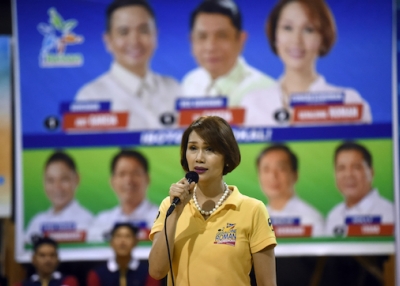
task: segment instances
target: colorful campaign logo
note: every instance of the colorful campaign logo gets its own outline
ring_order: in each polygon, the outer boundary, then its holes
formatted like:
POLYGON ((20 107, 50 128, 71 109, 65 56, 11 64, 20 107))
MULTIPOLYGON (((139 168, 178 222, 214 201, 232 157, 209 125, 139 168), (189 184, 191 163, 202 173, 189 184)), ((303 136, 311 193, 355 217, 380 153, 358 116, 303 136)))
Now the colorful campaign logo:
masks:
POLYGON ((48 23, 40 23, 37 28, 39 32, 44 36, 39 58, 39 65, 46 68, 57 67, 72 67, 81 66, 83 63, 83 56, 79 53, 66 53, 67 46, 72 45, 81 44, 84 40, 83 36, 73 33, 72 31, 79 23, 74 19, 64 20, 54 7, 51 7, 48 11, 49 18, 48 23))
POLYGON ((220 229, 218 229, 217 234, 216 233, 214 244, 223 244, 228 245, 235 246, 236 242, 236 233, 237 229, 235 229, 236 223, 227 223, 226 228, 224 227, 220 229))

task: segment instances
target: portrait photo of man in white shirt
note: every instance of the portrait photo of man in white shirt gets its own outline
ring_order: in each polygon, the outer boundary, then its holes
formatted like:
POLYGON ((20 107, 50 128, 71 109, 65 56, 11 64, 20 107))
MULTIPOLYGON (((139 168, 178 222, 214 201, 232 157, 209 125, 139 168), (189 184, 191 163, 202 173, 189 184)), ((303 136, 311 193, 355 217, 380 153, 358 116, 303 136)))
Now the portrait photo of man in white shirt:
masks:
POLYGON ((323 236, 324 232, 324 221, 323 217, 317 209, 303 200, 296 194, 295 185, 298 180, 298 158, 288 146, 281 144, 273 144, 263 149, 260 153, 257 159, 257 163, 258 175, 261 188, 268 200, 267 208, 274 226, 277 237, 279 235, 279 227, 287 227, 288 233, 281 233, 285 236, 323 236), (298 226, 303 227, 303 232, 294 233, 290 232, 290 228, 298 226))
POLYGON ((115 224, 122 222, 130 222, 139 229, 138 238, 145 241, 148 237, 148 233, 158 213, 158 206, 150 202, 146 197, 148 187, 150 183, 149 169, 149 165, 147 160, 143 154, 135 150, 122 150, 113 157, 111 164, 111 173, 110 184, 120 204, 112 209, 100 212, 95 218, 89 229, 87 239, 88 242, 103 242, 108 240, 110 232, 115 224))
POLYGON ((107 51, 114 57, 110 70, 82 87, 77 93, 75 100, 80 101, 105 101, 111 103, 111 112, 129 112, 127 130, 141 130, 173 127, 175 120, 175 99, 180 93, 179 83, 171 77, 160 75, 152 71, 150 67, 150 62, 157 45, 157 31, 154 11, 146 0, 115 0, 108 7, 106 12, 107 18, 106 31, 103 36, 107 51))
POLYGON ((271 86, 275 82, 271 77, 252 67, 241 56, 247 37, 246 33, 242 28, 242 16, 236 3, 231 0, 219 0, 213 1, 205 0, 192 12, 190 20, 191 38, 192 53, 199 67, 191 71, 184 76, 182 83, 182 87, 183 95, 189 97, 204 97, 227 96, 229 106, 238 106, 244 96, 248 93, 271 86))
POLYGON ((85 241, 86 231, 94 216, 85 208, 81 206, 75 198, 80 179, 75 162, 67 153, 61 151, 57 151, 48 158, 45 164, 43 181, 45 194, 51 203, 51 207, 46 211, 41 212, 35 215, 30 221, 26 229, 25 236, 25 242, 31 244, 33 236, 49 236, 58 241, 85 241), (65 234, 64 238, 62 234, 65 234))
POLYGON ((378 189, 373 187, 373 183, 374 173, 372 156, 369 150, 361 144, 354 142, 344 142, 337 147, 334 154, 335 174, 336 185, 338 190, 342 194, 344 201, 335 206, 328 214, 326 228, 326 234, 329 236, 345 236, 348 230, 349 224, 363 222, 378 224, 394 224, 394 206, 392 202, 380 195, 378 189))

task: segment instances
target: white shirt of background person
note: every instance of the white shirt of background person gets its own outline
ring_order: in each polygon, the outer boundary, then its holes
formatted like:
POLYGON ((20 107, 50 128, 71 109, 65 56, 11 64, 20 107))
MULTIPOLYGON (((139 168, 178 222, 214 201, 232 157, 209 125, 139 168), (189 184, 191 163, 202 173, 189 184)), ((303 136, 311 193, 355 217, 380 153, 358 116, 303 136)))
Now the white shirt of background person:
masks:
POLYGON ((170 116, 174 116, 175 100, 180 93, 180 86, 174 79, 153 73, 148 66, 157 44, 157 34, 154 17, 141 5, 128 5, 116 9, 112 14, 109 28, 104 35, 104 40, 108 51, 113 55, 114 61, 109 72, 102 75, 98 78, 82 87, 77 93, 76 100, 81 101, 111 101, 111 110, 117 112, 129 112, 129 120, 127 128, 131 130, 154 129, 174 126, 170 116), (165 120, 166 124, 163 124, 161 117, 165 120))
MULTIPOLYGON (((275 118, 277 111, 281 110, 284 108, 292 114, 292 108, 290 107, 290 103, 284 104, 284 97, 281 85, 282 83, 280 79, 279 81, 269 88, 247 95, 240 104, 246 109, 244 126, 287 126, 290 121, 285 121, 281 122, 275 118)), ((362 115, 360 121, 353 123, 372 123, 372 116, 369 105, 359 94, 358 92, 352 89, 334 86, 326 82, 324 76, 318 76, 314 82, 310 86, 308 91, 309 93, 330 92, 339 92, 344 94, 343 104, 362 104, 362 115)))

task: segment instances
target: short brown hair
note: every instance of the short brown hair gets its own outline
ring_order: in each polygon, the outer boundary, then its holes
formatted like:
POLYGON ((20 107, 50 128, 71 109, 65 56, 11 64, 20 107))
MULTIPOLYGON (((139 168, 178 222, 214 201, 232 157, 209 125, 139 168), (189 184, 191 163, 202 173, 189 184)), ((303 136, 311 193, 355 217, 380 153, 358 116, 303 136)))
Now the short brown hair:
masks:
POLYGON ((275 47, 276 39, 276 34, 277 24, 281 13, 284 7, 288 4, 293 2, 297 2, 301 4, 312 21, 315 27, 322 37, 322 42, 319 54, 320 56, 324 56, 329 52, 333 45, 336 39, 336 27, 334 19, 332 13, 327 5, 324 0, 278 0, 278 2, 272 10, 268 18, 266 25, 266 32, 269 42, 271 48, 274 53, 277 54, 276 45, 275 47))
POLYGON ((223 176, 235 169, 240 163, 241 157, 239 147, 232 130, 230 126, 223 118, 216 116, 203 116, 194 121, 184 132, 182 137, 180 153, 181 157, 181 165, 186 172, 190 171, 188 165, 186 154, 188 143, 189 135, 194 131, 216 151, 224 156, 224 163, 223 176))

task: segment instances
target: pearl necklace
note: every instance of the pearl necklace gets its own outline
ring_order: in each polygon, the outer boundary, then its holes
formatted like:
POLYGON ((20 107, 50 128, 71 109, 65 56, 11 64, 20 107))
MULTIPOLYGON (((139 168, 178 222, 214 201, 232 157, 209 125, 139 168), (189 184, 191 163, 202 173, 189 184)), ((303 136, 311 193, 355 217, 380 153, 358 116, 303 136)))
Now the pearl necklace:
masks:
POLYGON ((218 202, 212 210, 208 211, 204 211, 200 206, 197 200, 196 194, 197 184, 194 189, 193 196, 194 203, 196 207, 202 215, 210 215, 216 211, 222 204, 226 198, 229 194, 229 190, 228 186, 224 181, 225 190, 221 198, 220 198, 218 202))

